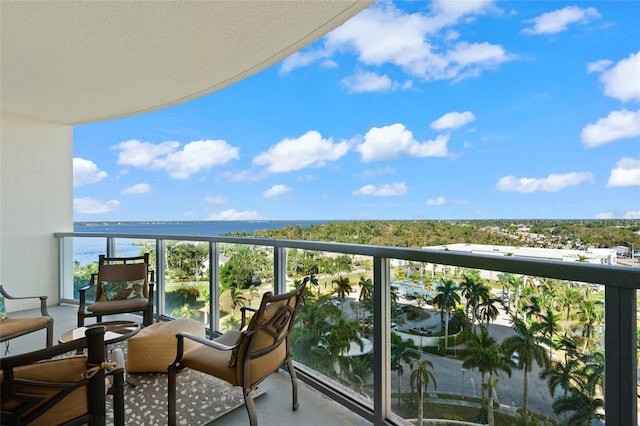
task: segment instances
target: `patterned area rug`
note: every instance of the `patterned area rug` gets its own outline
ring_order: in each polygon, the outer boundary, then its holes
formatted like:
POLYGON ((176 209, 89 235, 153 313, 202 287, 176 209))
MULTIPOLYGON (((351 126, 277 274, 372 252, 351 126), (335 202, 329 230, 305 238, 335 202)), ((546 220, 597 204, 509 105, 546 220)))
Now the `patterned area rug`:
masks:
MULTIPOLYGON (((186 426, 205 425, 244 404, 241 388, 233 386, 217 378, 189 369, 185 369, 177 374, 177 424, 186 426)), ((124 396, 125 402, 125 421, 126 425, 163 426, 168 424, 167 417, 168 407, 167 398, 168 378, 167 374, 155 373, 144 373, 140 374, 127 374, 127 379, 135 383, 135 387, 125 382, 124 396)), ((107 424, 113 424, 113 414, 112 397, 108 396, 106 405, 107 424)), ((255 399, 265 392, 265 388, 259 388, 252 394, 255 399)))

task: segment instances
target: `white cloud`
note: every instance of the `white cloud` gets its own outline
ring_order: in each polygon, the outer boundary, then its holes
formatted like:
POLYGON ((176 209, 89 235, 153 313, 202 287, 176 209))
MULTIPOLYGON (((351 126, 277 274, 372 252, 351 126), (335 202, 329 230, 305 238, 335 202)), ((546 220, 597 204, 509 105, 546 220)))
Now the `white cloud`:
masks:
POLYGON ((381 168, 369 169, 364 171, 358 175, 359 177, 363 178, 368 179, 389 174, 393 174, 397 171, 396 170, 388 166, 381 168))
POLYGON ((348 89, 346 90, 350 93, 385 92, 393 90, 397 85, 386 75, 380 75, 374 72, 359 72, 354 75, 345 78, 340 82, 348 89))
POLYGON ((108 176, 106 172, 99 170, 98 166, 92 161, 81 158, 73 158, 73 186, 75 187, 87 184, 98 183, 108 176))
POLYGON ((388 196, 401 196, 407 194, 407 185, 403 182, 396 183, 377 185, 366 185, 357 190, 353 190, 353 194, 358 195, 388 196))
POLYGON ((118 164, 166 171, 173 179, 188 179, 191 175, 213 167, 223 165, 232 160, 238 158, 238 148, 230 146, 225 140, 203 140, 195 141, 185 144, 182 150, 178 150, 180 143, 171 141, 157 144, 135 140, 130 140, 119 144, 113 148, 121 150, 118 159, 118 164))
POLYGON ((575 6, 568 6, 568 7, 550 12, 545 13, 525 22, 533 23, 533 27, 522 29, 523 33, 536 35, 541 34, 555 34, 567 30, 568 26, 575 23, 586 24, 592 20, 597 19, 601 16, 596 9, 591 7, 587 8, 582 8, 575 6))
POLYGON ((607 186, 612 187, 640 186, 640 160, 625 157, 617 162, 616 168, 612 169, 607 186))
POLYGON ((188 143, 184 147, 182 151, 174 152, 162 158, 159 158, 154 161, 153 167, 167 171, 170 177, 177 179, 188 179, 191 175, 215 166, 223 165, 233 159, 238 159, 238 148, 230 146, 227 142, 220 140, 201 140, 188 143))
POLYGON ((585 126, 581 132, 581 139, 584 145, 589 148, 614 141, 619 139, 635 137, 640 135, 640 110, 634 111, 623 110, 619 111, 613 111, 605 118, 598 119, 596 123, 585 126))
POLYGON ((611 219, 615 217, 614 213, 610 211, 608 212, 604 212, 597 214, 596 213, 595 219, 611 219))
POLYGON ((228 209, 221 212, 215 213, 208 216, 206 220, 252 220, 259 219, 259 215, 258 212, 253 210, 237 211, 234 209, 228 209))
POLYGON ((263 196, 266 198, 271 198, 279 196, 288 192, 292 189, 291 188, 285 185, 281 184, 278 184, 273 186, 267 190, 263 192, 263 196))
POLYGON ((456 44, 454 49, 446 53, 445 57, 448 63, 448 67, 442 71, 444 75, 440 78, 449 78, 458 81, 465 78, 476 77, 483 71, 489 69, 496 69, 501 63, 506 62, 512 59, 501 46, 491 44, 486 42, 480 43, 473 43, 461 42, 456 44))
POLYGON ((234 182, 253 182, 258 181, 264 178, 266 174, 264 172, 255 170, 242 170, 244 171, 229 172, 225 172, 224 175, 229 181, 234 182))
POLYGON ((149 184, 143 183, 139 183, 124 189, 121 193, 127 195, 140 194, 147 193, 151 191, 151 187, 149 184))
POLYGON ((475 120, 475 117, 473 113, 469 111, 461 112, 453 112, 447 113, 431 123, 430 126, 432 129, 439 130, 453 129, 461 127, 475 120))
POLYGON ((327 139, 323 139, 320 133, 316 131, 309 131, 297 139, 285 139, 273 146, 266 152, 261 153, 253 159, 253 164, 265 166, 269 172, 276 173, 288 172, 303 169, 307 167, 314 166, 320 167, 325 165, 327 161, 336 161, 347 153, 349 148, 346 141, 334 144, 331 138, 327 139))
POLYGON ((587 69, 588 73, 597 72, 602 72, 606 70, 611 65, 612 61, 608 60, 600 60, 598 61, 592 62, 587 64, 587 69))
POLYGON ((432 206, 437 206, 444 205, 446 200, 444 196, 439 196, 439 197, 428 199, 426 202, 427 205, 432 206))
POLYGON ((448 136, 439 135, 436 139, 423 142, 419 142, 414 139, 412 132, 407 129, 400 122, 389 126, 371 128, 364 136, 364 142, 359 145, 354 149, 362 155, 362 160, 366 162, 394 159, 402 155, 406 155, 416 157, 442 157, 448 154, 447 150, 448 136))
POLYGON ((538 191, 553 192, 561 190, 570 187, 578 185, 584 182, 593 182, 595 177, 589 172, 572 172, 563 174, 552 174, 544 178, 518 178, 512 175, 503 177, 497 182, 496 187, 499 191, 510 192, 530 193, 538 191))
POLYGON ((324 49, 318 49, 320 50, 304 52, 299 51, 286 58, 283 62, 279 70, 280 74, 285 74, 296 68, 307 66, 319 61, 326 63, 328 59, 327 59, 332 53, 324 49))
POLYGON ((155 159, 169 154, 178 149, 181 143, 173 141, 168 141, 157 144, 153 144, 149 142, 144 142, 133 139, 115 145, 112 149, 120 149, 118 157, 117 164, 124 165, 129 165, 134 167, 143 168, 151 167, 155 159))
POLYGON ((633 210, 625 213, 624 216, 625 219, 640 219, 640 210, 633 210))
POLYGON ((117 200, 110 200, 105 202, 87 197, 82 198, 73 198, 73 209, 75 214, 100 214, 110 212, 118 209, 120 202, 117 200))
POLYGON ((623 102, 634 101, 640 101, 640 51, 639 51, 620 61, 610 69, 606 69, 611 62, 605 60, 592 63, 588 65, 588 71, 601 72, 599 79, 604 84, 604 94, 617 99, 623 102))
POLYGON ((224 204, 228 201, 222 196, 218 195, 206 195, 204 199, 205 203, 211 204, 215 204, 219 205, 224 204))
POLYGON ((286 59, 281 67, 280 72, 289 72, 298 67, 307 66, 346 51, 354 53, 362 66, 379 67, 388 64, 398 67, 408 74, 425 81, 448 79, 457 80, 477 75, 485 69, 494 69, 498 64, 515 59, 500 46, 482 42, 476 43, 459 42, 449 51, 452 41, 459 38, 459 32, 446 31, 441 35, 441 30, 456 24, 469 22, 470 17, 496 10, 493 1, 477 1, 469 2, 437 1, 432 3, 431 13, 405 13, 390 2, 383 2, 366 9, 326 36, 322 47, 314 50, 308 49, 297 53, 286 59))

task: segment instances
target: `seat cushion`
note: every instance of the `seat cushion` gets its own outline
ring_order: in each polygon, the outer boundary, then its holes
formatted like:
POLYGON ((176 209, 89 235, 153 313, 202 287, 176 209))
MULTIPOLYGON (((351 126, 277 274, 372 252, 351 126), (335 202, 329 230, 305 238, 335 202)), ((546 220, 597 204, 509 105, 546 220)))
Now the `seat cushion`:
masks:
POLYGON ((51 318, 47 316, 42 317, 18 317, 8 318, 0 322, 0 337, 10 336, 16 333, 40 329, 45 327, 51 320, 51 318))
MULTIPOLYGON (((172 321, 151 324, 141 330, 127 341, 128 354, 127 359, 127 371, 133 373, 151 372, 168 373, 168 367, 175 359, 177 351, 177 342, 176 333, 181 332, 187 332, 205 338, 205 328, 204 323, 188 319, 177 319, 172 321)), ((191 349, 196 343, 185 339, 185 351, 191 349)))
POLYGON ((146 308, 148 304, 148 299, 144 298, 134 298, 132 299, 98 301, 86 308, 89 312, 100 314, 100 313, 129 312, 138 309, 142 310, 146 308))

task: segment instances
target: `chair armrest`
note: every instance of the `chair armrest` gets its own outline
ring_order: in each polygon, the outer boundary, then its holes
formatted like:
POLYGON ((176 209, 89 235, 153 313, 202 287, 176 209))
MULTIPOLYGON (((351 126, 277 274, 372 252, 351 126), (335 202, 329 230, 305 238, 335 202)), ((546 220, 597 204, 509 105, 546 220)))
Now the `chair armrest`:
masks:
MULTIPOLYGON (((174 365, 179 363, 182 358, 184 351, 184 339, 186 338, 190 340, 212 348, 224 351, 230 351, 234 349, 238 346, 237 344, 232 346, 227 345, 211 340, 197 336, 191 333, 185 332, 179 332, 176 334, 177 342, 177 350, 176 357, 172 364, 174 365)), ((245 334, 250 334, 248 333, 242 333, 245 334)))
POLYGON ((84 312, 86 304, 86 293, 89 289, 95 285, 95 282, 98 274, 96 273, 92 273, 91 276, 89 284, 86 285, 80 288, 79 289, 79 310, 80 312, 84 312))
POLYGON ((180 332, 176 334, 179 343, 183 338, 188 338, 188 339, 210 347, 217 349, 226 351, 234 349, 237 345, 230 346, 211 340, 197 336, 191 333, 185 332, 180 332))
POLYGON ((47 302, 48 296, 22 296, 18 297, 9 295, 6 291, 2 285, 0 285, 0 294, 7 299, 12 300, 19 300, 40 299, 40 308, 42 316, 49 316, 47 309, 47 302))
POLYGON ((243 330, 246 324, 246 311, 257 312, 257 310, 259 309, 251 307, 243 306, 240 308, 241 312, 241 323, 240 330, 243 330))

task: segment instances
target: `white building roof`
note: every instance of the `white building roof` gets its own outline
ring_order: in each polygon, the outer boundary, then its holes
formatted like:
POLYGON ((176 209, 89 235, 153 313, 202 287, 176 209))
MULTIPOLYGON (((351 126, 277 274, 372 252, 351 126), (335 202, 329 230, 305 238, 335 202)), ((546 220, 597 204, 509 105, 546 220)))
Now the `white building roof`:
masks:
POLYGON ((435 246, 422 247, 428 249, 457 251, 488 255, 521 257, 574 262, 579 261, 601 264, 616 264, 616 251, 613 249, 600 249, 594 248, 585 250, 553 249, 525 247, 473 244, 458 243, 435 246))

